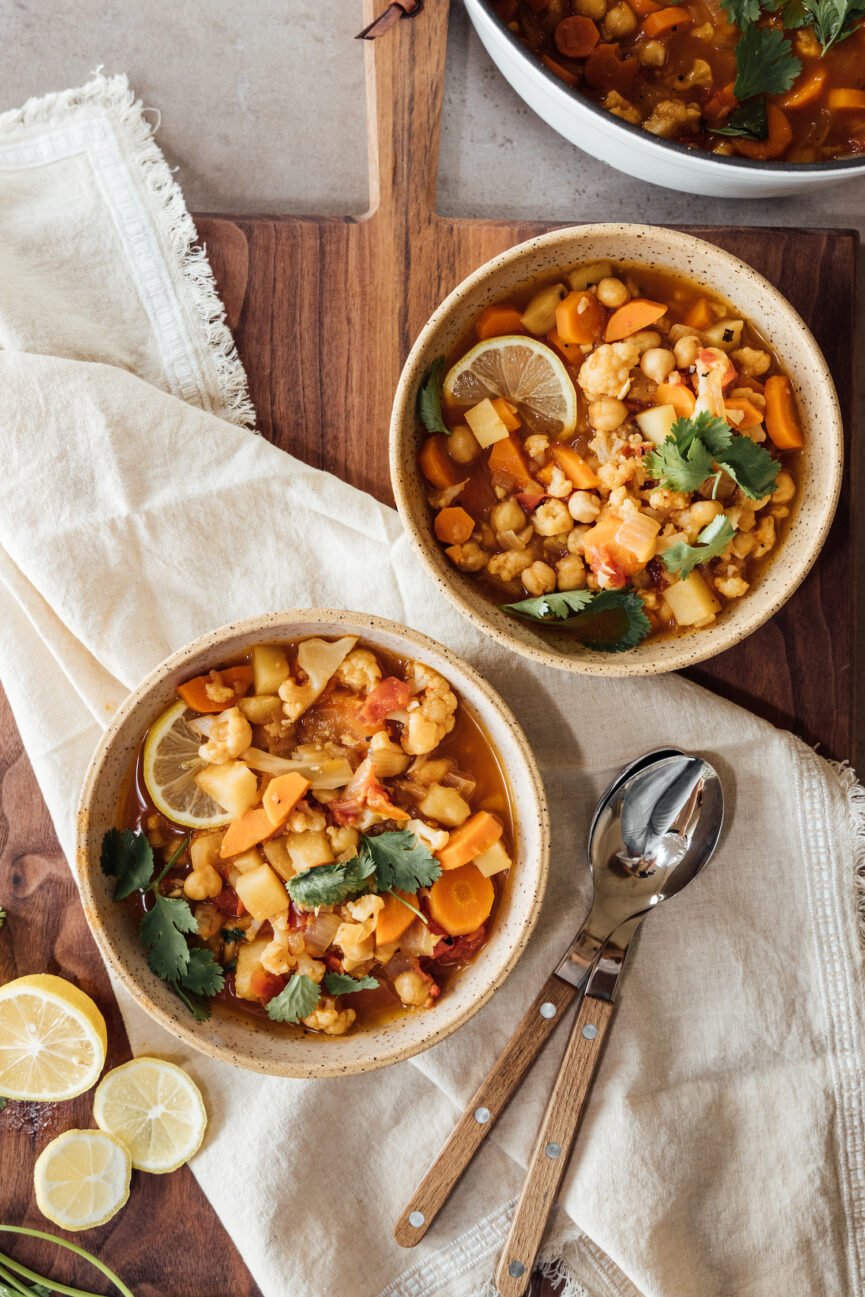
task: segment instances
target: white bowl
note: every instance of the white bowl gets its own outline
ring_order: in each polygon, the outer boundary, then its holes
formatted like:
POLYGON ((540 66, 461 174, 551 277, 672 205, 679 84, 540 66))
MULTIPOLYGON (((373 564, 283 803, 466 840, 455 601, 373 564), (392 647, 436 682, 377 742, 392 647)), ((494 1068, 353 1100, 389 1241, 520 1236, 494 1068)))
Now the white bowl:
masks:
POLYGON ((565 84, 530 53, 483 0, 463 0, 471 21, 490 57, 517 94, 551 127, 585 152, 640 180, 688 193, 727 198, 760 198, 801 193, 865 175, 865 156, 814 163, 756 162, 747 159, 719 156, 655 136, 640 127, 623 121, 565 84))
POLYGON ((95 752, 82 791, 78 825, 77 858, 84 911, 106 964, 121 980, 136 1002, 169 1032, 204 1054, 253 1071, 291 1077, 333 1076, 372 1070, 414 1055, 447 1036, 474 1015, 512 970, 527 942, 539 912, 547 876, 550 826, 538 767, 519 724, 499 697, 471 667, 427 637, 389 621, 354 612, 310 610, 276 613, 229 625, 206 635, 172 655, 141 682, 120 707, 95 752), (215 1012, 207 1022, 196 1023, 166 984, 152 973, 125 905, 112 900, 113 886, 100 870, 99 856, 104 832, 118 823, 118 809, 129 778, 130 765, 146 730, 176 697, 176 685, 243 653, 256 643, 286 641, 317 634, 335 636, 352 634, 401 658, 420 658, 444 675, 487 734, 508 780, 515 820, 516 864, 502 896, 489 942, 429 1011, 407 1013, 381 1025, 330 1038, 306 1032, 273 1030, 273 1025, 250 1014, 215 1012))

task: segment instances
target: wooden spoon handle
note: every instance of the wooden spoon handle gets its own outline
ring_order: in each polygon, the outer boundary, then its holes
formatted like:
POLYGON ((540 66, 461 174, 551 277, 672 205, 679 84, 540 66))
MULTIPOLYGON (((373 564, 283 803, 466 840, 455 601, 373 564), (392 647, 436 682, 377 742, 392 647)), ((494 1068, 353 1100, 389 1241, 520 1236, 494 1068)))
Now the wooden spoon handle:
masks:
POLYGON ((552 974, 513 1034, 488 1075, 473 1096, 436 1159, 421 1181, 395 1227, 394 1238, 402 1247, 412 1247, 422 1239, 498 1118, 505 1108, 577 993, 576 988, 552 974))
POLYGON ((612 1002, 586 996, 579 1010, 530 1162, 527 1174, 496 1274, 496 1285, 500 1297, 521 1297, 529 1282, 536 1257, 565 1172, 614 1010, 612 1002))

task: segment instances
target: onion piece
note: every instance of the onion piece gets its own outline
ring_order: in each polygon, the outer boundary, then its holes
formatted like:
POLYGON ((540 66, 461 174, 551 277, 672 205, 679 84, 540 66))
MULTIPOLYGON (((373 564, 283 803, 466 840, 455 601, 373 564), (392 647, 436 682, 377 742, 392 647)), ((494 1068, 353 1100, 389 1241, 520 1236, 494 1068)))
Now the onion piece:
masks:
POLYGON ((297 772, 307 779, 313 789, 332 789, 344 787, 351 780, 353 773, 350 763, 347 758, 325 758, 319 761, 299 760, 280 757, 257 748, 250 747, 239 758, 252 769, 275 776, 287 773, 297 772))
POLYGON ((320 912, 313 915, 303 933, 304 942, 307 952, 314 956, 323 955, 332 943, 341 921, 338 915, 333 913, 320 912))
POLYGON ((430 957, 441 939, 439 935, 430 931, 428 927, 421 920, 416 918, 402 936, 399 943, 401 951, 407 954, 422 957, 430 957))
POLYGON ((507 530, 497 533, 497 537, 502 546, 508 550, 519 551, 525 549, 529 541, 530 537, 523 537, 511 528, 507 530))
POLYGON ((477 786, 477 780, 470 776, 464 775, 456 771, 452 771, 442 777, 441 781, 442 785, 454 788, 464 797, 468 800, 473 794, 477 786))

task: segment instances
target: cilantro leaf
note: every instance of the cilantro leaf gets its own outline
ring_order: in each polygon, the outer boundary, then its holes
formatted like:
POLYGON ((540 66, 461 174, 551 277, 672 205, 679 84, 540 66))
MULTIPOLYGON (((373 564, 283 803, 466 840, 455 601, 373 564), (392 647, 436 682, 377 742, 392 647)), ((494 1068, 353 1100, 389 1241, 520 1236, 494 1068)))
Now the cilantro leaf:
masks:
POLYGON ((423 381, 418 394, 417 405, 418 416, 425 429, 432 434, 441 433, 450 436, 450 430, 443 419, 442 400, 442 373, 444 366, 444 357, 439 357, 433 363, 423 381))
POLYGON ((723 127, 710 127, 713 134, 729 137, 739 137, 757 140, 765 140, 768 136, 768 118, 765 98, 760 96, 737 108, 730 115, 723 127))
POLYGON ((418 887, 429 886, 441 875, 441 866, 425 844, 410 830, 404 829, 373 835, 364 835, 357 858, 372 860, 379 891, 398 890, 411 894, 416 892, 418 887))
POLYGON ((504 609, 530 618, 543 620, 568 618, 570 614, 582 612, 592 601, 594 595, 591 591, 584 589, 558 593, 552 593, 534 598, 530 598, 511 604, 503 605, 504 609))
POLYGON ((856 29, 858 21, 865 13, 865 0, 801 0, 801 5, 804 15, 804 22, 813 27, 815 33, 822 47, 822 56, 835 44, 847 39, 856 29))
POLYGON ((224 971, 211 950, 205 947, 196 947, 189 950, 189 963, 180 980, 184 988, 194 994, 211 997, 219 993, 224 987, 224 971))
POLYGON ((632 648, 649 634, 651 627, 640 598, 632 589, 619 590, 607 590, 595 593, 584 590, 571 592, 561 595, 548 595, 503 606, 504 610, 513 612, 522 617, 579 633, 578 638, 588 646, 600 651, 617 652, 632 648), (610 623, 613 619, 614 637, 610 638, 610 623), (568 615, 569 607, 573 609, 573 615, 568 615))
POLYGON ((683 430, 689 437, 698 437, 715 458, 719 457, 730 443, 734 432, 725 420, 705 411, 692 418, 676 420, 672 430, 675 434, 680 425, 684 425, 683 430))
POLYGON ((197 932, 197 922, 188 903, 184 900, 167 898, 155 891, 153 907, 145 914, 140 927, 141 940, 148 950, 148 961, 153 973, 167 981, 175 982, 180 980, 189 966, 191 953, 184 934, 197 932))
POLYGON ((320 991, 318 985, 305 974, 294 974, 280 993, 269 1001, 266 1006, 267 1015, 272 1021, 295 1023, 308 1016, 313 1012, 320 999, 320 991))
POLYGON ((323 979, 323 984, 327 992, 333 996, 353 993, 362 990, 375 989, 380 985, 376 978, 367 976, 355 978, 347 974, 328 972, 323 979))
POLYGON ((731 21, 742 31, 747 27, 758 21, 761 15, 761 5, 760 0, 721 0, 721 6, 731 21))
POLYGON ((187 992, 180 982, 168 982, 169 986, 185 1006, 196 1021, 201 1022, 207 1021, 211 1016, 211 1010, 208 1001, 205 997, 187 992))
POLYGON ((123 900, 137 890, 142 890, 148 886, 153 875, 154 861, 152 849, 146 835, 140 832, 136 833, 128 829, 121 831, 113 827, 104 835, 101 846, 100 865, 103 873, 116 879, 114 900, 123 900))
POLYGON ((0 1112, 2 1112, 6 1107, 9 1101, 6 1096, 0 1095, 0 1112))
POLYGON ((779 94, 788 91, 802 70, 802 62, 793 54, 792 45, 780 30, 750 25, 742 32, 736 45, 737 75, 733 91, 734 95, 740 102, 759 94, 779 94))
POLYGON ((670 434, 662 444, 645 458, 647 472, 664 486, 688 494, 698 489, 712 472, 712 455, 702 439, 694 431, 697 420, 678 419, 674 424, 670 434), (681 427, 688 424, 686 430, 681 427))
POLYGON ((696 547, 680 541, 668 548, 659 555, 667 570, 676 574, 683 580, 690 576, 696 566, 707 562, 723 553, 735 534, 735 530, 727 518, 721 513, 699 533, 698 540, 702 543, 696 547))
POLYGON ((310 909, 322 905, 339 904, 369 890, 368 881, 374 872, 375 866, 373 859, 358 855, 347 862, 318 866, 296 875, 286 883, 289 895, 295 903, 310 909))
POLYGON ((238 927, 221 928, 221 936, 226 943, 233 942, 237 942, 243 940, 245 936, 245 930, 238 927))
POLYGON ((743 435, 732 436, 729 446, 717 456, 718 462, 729 475, 735 480, 745 495, 752 499, 759 499, 771 493, 775 487, 780 465, 764 448, 743 435))

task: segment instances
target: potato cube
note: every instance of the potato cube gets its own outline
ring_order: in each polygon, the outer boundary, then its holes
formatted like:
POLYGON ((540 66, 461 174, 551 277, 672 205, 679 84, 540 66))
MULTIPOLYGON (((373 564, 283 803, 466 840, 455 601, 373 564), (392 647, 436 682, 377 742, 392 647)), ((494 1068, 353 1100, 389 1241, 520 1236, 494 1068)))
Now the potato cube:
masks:
POLYGON ((223 830, 205 833, 194 838, 190 847, 190 854, 193 871, 199 871, 211 866, 218 869, 220 860, 219 850, 224 835, 223 830))
POLYGON ((512 861, 500 840, 484 852, 474 858, 473 863, 485 877, 490 877, 512 867, 512 861))
POLYGON ((567 288, 561 282, 543 288, 532 297, 521 317, 521 322, 526 331, 537 336, 546 335, 555 327, 556 319, 555 311, 559 304, 568 294, 567 288))
POLYGON ((635 415, 635 420, 643 436, 656 445, 661 445, 671 433, 672 427, 677 418, 675 409, 672 405, 666 404, 649 408, 635 415))
POLYGON ((256 645, 252 650, 252 663, 255 695, 277 695, 280 685, 289 677, 289 665, 285 651, 280 647, 272 645, 256 645))
POLYGON ((254 847, 249 850, 233 857, 231 862, 233 867, 241 874, 245 874, 258 867, 264 863, 261 855, 257 848, 254 847))
POLYGON ((256 777, 246 765, 238 761, 217 765, 208 765, 195 775, 194 779, 199 788, 234 817, 238 818, 256 802, 258 790, 258 782, 256 777))
POLYGON ((663 596, 671 610, 678 625, 689 626, 713 618, 721 609, 720 603, 701 575, 695 571, 686 580, 675 583, 664 590, 663 596))
POLYGON ((486 398, 465 413, 465 418, 481 448, 486 448, 499 441, 508 437, 509 433, 507 427, 489 398, 486 398))
POLYGON ((283 707, 282 700, 276 695, 253 695, 249 697, 239 699, 237 704, 245 717, 252 725, 263 725, 281 717, 283 713, 283 707))
POLYGON ((332 863, 334 858, 330 843, 324 831, 309 830, 301 832, 290 832, 283 838, 294 872, 298 873, 316 865, 332 863))
POLYGON ((252 976, 261 966, 261 956, 269 943, 269 939, 259 939, 249 942, 242 942, 239 946, 237 952, 237 961, 235 975, 235 993, 240 998, 251 1000, 259 999, 252 991, 250 985, 252 976))
POLYGON ((423 816, 448 827, 457 827, 469 818, 471 807, 456 790, 438 783, 433 783, 429 788, 424 798, 419 804, 418 809, 423 816))
POLYGON ((238 897, 254 919, 263 921, 287 910, 289 902, 288 894, 283 883, 266 862, 238 877, 235 887, 238 897))
POLYGON ((286 881, 290 880, 296 873, 288 849, 284 836, 266 840, 262 845, 262 849, 269 863, 279 876, 286 881))

